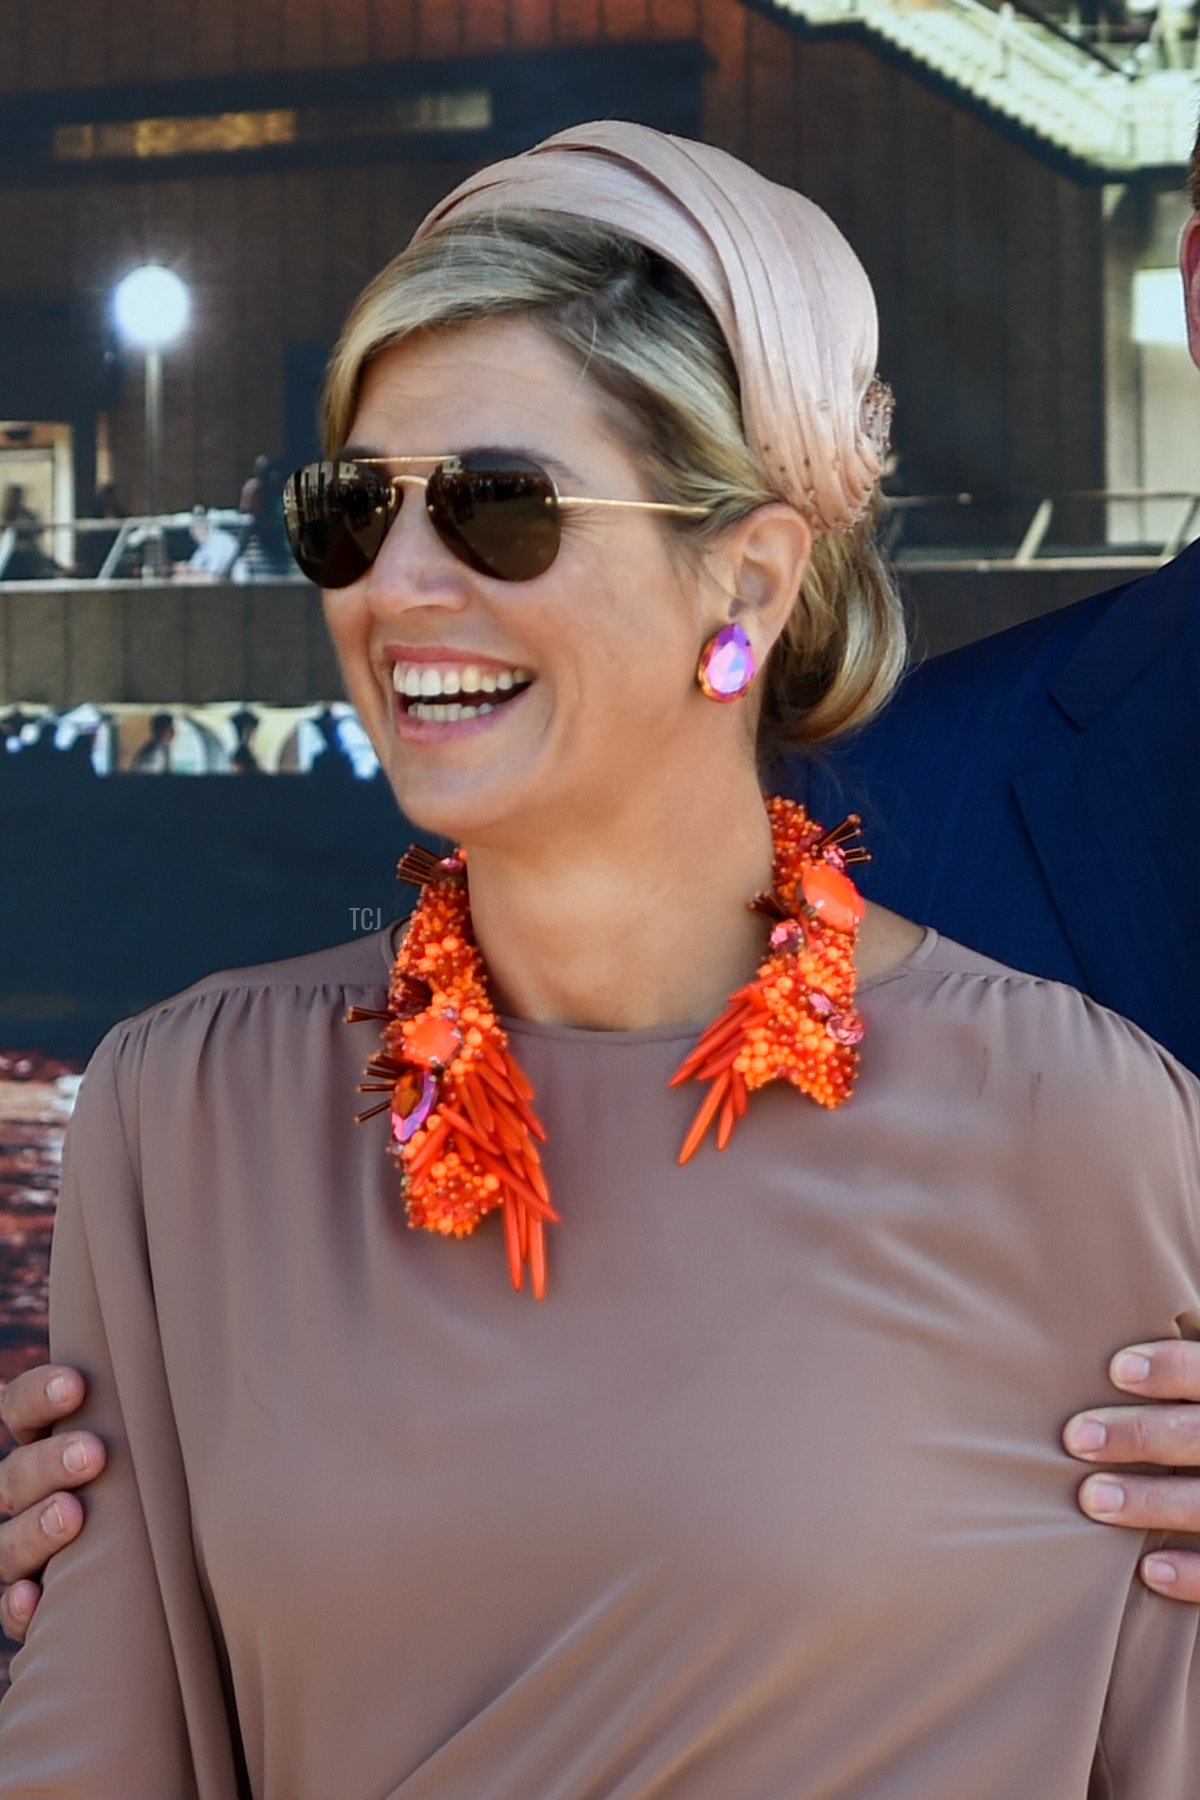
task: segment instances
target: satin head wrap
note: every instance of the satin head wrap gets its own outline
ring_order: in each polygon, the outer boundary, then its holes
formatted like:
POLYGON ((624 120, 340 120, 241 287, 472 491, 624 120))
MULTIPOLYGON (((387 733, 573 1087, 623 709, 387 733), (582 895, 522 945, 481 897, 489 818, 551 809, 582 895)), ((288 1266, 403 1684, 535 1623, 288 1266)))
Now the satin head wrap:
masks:
POLYGON ((658 252, 687 275, 710 306, 729 345, 739 379, 743 429, 772 490, 828 532, 846 529, 864 514, 883 469, 892 396, 875 375, 878 337, 875 301, 866 273, 837 227, 812 201, 766 178, 718 148, 621 121, 577 125, 471 176, 431 210, 414 234, 414 242, 465 215, 526 208, 566 213, 614 229, 658 252))

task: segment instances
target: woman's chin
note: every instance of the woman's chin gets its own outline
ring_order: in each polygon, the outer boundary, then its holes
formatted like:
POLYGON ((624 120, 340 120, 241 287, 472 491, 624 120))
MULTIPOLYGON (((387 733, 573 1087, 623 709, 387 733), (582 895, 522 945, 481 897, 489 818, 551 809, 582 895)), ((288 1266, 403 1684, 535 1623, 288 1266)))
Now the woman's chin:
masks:
POLYGON ((391 785, 399 808, 411 825, 426 833, 459 844, 498 844, 518 838, 522 819, 529 811, 525 782, 519 784, 496 768, 470 773, 448 769, 416 768, 409 763, 391 775, 391 785))

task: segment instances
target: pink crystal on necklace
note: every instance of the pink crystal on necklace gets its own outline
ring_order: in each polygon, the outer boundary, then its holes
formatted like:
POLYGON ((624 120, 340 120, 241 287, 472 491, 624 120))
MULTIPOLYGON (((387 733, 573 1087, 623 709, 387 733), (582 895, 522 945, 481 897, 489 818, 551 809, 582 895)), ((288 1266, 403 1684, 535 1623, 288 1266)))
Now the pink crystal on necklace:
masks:
POLYGON ((797 920, 787 920, 776 923, 770 934, 769 942, 772 949, 792 953, 802 950, 805 946, 806 940, 803 928, 797 920))
POLYGON ((848 1011, 843 1013, 836 1014, 827 1021, 827 1030, 834 1041, 842 1045, 855 1046, 862 1042, 866 1030, 861 1018, 856 1012, 848 1011))
POLYGON ((414 1070, 405 1074, 397 1085, 397 1101, 391 1109, 391 1121, 394 1140, 400 1144, 405 1144, 427 1120, 437 1100, 439 1085, 436 1075, 429 1071, 424 1071, 419 1078, 414 1070))

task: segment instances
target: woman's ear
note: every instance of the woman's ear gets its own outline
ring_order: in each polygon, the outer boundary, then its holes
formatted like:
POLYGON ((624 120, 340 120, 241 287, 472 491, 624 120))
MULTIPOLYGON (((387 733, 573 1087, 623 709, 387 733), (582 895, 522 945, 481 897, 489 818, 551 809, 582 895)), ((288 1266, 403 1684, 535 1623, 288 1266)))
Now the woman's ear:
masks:
POLYGON ((758 507, 729 529, 722 546, 721 560, 724 590, 737 598, 733 614, 750 636, 760 668, 785 626, 800 591, 813 546, 812 527, 800 512, 784 502, 768 502, 758 507))

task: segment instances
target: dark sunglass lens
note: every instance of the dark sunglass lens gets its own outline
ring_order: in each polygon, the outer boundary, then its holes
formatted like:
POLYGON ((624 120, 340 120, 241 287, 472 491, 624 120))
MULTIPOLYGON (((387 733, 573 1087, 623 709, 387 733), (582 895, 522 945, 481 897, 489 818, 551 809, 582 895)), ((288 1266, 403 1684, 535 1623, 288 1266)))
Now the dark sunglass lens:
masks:
POLYGON ((558 551, 560 539, 559 514, 552 480, 538 464, 501 453, 473 452, 439 467, 430 478, 425 501, 433 524, 447 547, 477 571, 507 581, 531 580, 551 566, 558 551))
POLYGON ((396 511, 399 489, 395 493, 381 473, 353 462, 324 461, 307 465, 288 478, 283 495, 285 522, 291 547, 301 569, 313 582, 332 590, 350 585, 364 574, 378 554, 396 511))

